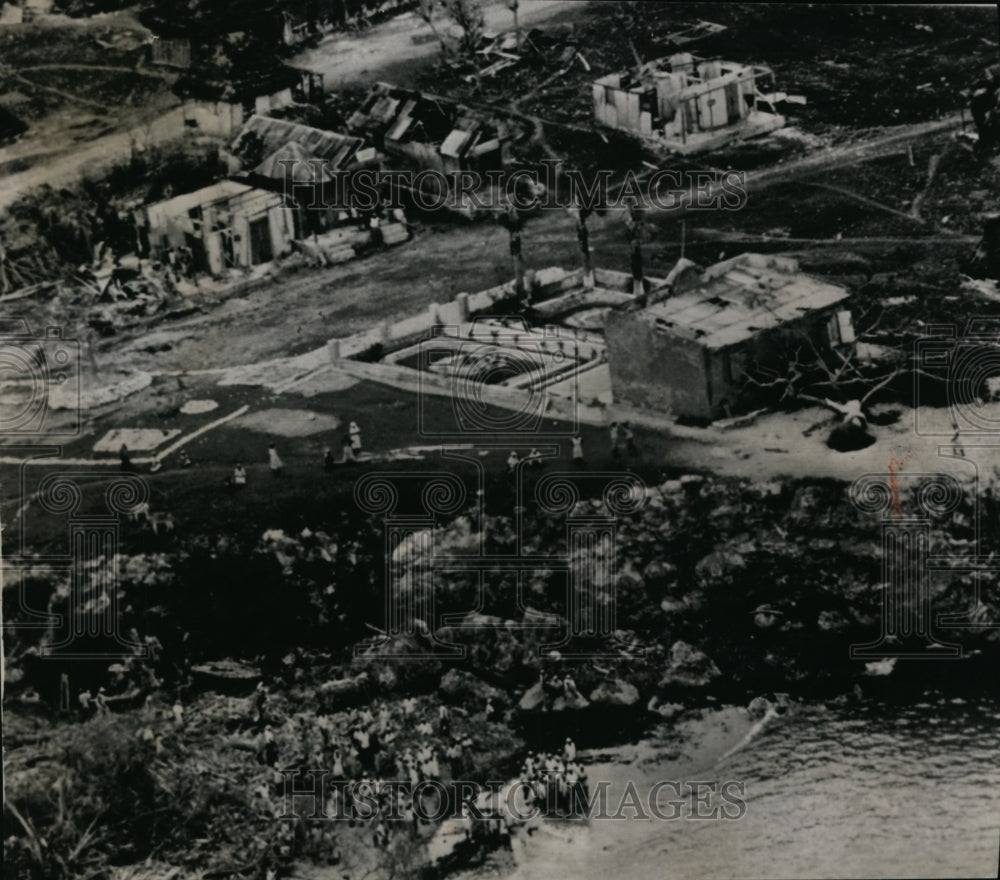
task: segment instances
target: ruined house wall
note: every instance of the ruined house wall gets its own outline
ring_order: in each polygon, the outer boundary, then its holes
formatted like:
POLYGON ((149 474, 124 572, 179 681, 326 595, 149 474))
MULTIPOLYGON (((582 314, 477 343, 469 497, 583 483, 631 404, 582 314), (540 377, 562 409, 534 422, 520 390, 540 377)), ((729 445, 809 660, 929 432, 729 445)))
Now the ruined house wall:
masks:
POLYGON ((612 85, 599 82, 593 84, 594 111, 596 120, 609 127, 635 132, 648 136, 652 134, 652 114, 641 110, 641 95, 639 91, 628 91, 612 85))
POLYGON ((167 39, 155 38, 150 47, 150 60, 153 65, 166 66, 182 69, 190 69, 192 60, 190 40, 184 39, 167 39))
POLYGON ((610 312, 605 331, 614 400, 649 409, 693 417, 710 418, 714 416, 713 403, 709 396, 709 374, 711 367, 707 350, 695 342, 660 332, 644 318, 634 313, 610 312))

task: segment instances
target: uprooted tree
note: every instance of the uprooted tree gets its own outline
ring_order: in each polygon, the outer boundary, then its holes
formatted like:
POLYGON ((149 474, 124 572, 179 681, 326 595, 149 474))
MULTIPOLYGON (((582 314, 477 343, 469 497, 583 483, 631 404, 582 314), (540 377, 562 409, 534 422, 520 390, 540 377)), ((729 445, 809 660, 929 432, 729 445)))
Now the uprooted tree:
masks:
POLYGON ((439 5, 439 0, 418 0, 415 11, 418 16, 431 30, 438 42, 443 55, 447 55, 450 50, 441 33, 434 24, 434 14, 439 5))
POLYGON ((758 396, 772 404, 806 402, 825 407, 840 417, 828 440, 830 446, 841 451, 863 448, 875 441, 869 429, 871 403, 878 393, 886 389, 912 367, 902 360, 877 366, 861 363, 854 346, 821 346, 807 330, 803 329, 786 335, 784 342, 769 352, 766 363, 757 357, 749 359, 743 370, 744 391, 760 390, 758 396))
POLYGON ((644 63, 647 47, 649 42, 643 7, 643 3, 635 0, 622 0, 616 4, 615 13, 615 18, 627 42, 636 64, 640 66, 644 63))
POLYGON ((481 87, 478 50, 484 34, 485 22, 483 10, 479 0, 440 0, 442 7, 455 25, 459 28, 460 34, 458 45, 459 53, 471 66, 477 90, 481 87))

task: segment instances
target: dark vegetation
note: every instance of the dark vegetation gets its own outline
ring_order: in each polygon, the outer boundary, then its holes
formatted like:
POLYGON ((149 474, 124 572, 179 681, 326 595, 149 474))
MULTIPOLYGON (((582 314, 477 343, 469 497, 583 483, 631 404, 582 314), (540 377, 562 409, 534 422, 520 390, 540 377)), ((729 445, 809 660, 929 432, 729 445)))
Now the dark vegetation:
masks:
POLYGON ((67 276, 77 265, 91 263, 95 257, 95 245, 102 243, 118 256, 135 250, 135 226, 130 210, 137 205, 208 185, 218 179, 222 172, 215 151, 205 153, 182 146, 168 149, 154 149, 134 153, 128 161, 118 163, 99 179, 85 179, 73 186, 57 189, 46 185, 33 190, 13 204, 0 220, 0 233, 12 261, 25 254, 46 254, 51 279, 67 276))
MULTIPOLYGON (((189 668, 207 660, 237 657, 255 662, 275 694, 269 711, 288 767, 307 760, 296 731, 324 716, 339 726, 350 703, 418 696, 420 717, 432 718, 460 674, 464 705, 474 714, 485 692, 495 693, 503 717, 490 725, 455 723, 474 739, 470 778, 500 778, 513 770, 521 738, 544 747, 569 734, 585 745, 639 735, 658 716, 642 709, 651 697, 696 707, 708 697, 739 701, 769 690, 834 696, 858 684, 879 690, 846 646, 874 640, 880 623, 882 546, 876 517, 858 514, 841 483, 830 481, 751 482, 686 475, 684 480, 647 476, 654 487, 641 510, 617 516, 617 636, 632 647, 618 658, 559 662, 585 696, 607 681, 628 682, 639 691, 638 703, 548 714, 546 722, 513 708, 542 671, 555 671, 540 646, 559 641, 560 629, 521 629, 525 611, 564 614, 568 587, 563 575, 541 569, 528 574, 522 606, 503 567, 485 573, 480 630, 436 629, 440 637, 467 646, 465 660, 355 658, 349 649, 384 622, 384 523, 353 509, 350 477, 307 497, 298 482, 266 492, 267 504, 237 521, 204 503, 204 492, 186 503, 203 503, 199 528, 158 540, 128 536, 121 560, 122 622, 163 645, 152 671, 163 683, 144 708, 52 728, 60 672, 69 674, 73 689, 106 685, 112 697, 124 688, 101 664, 38 659, 33 650, 50 636, 8 635, 9 668, 15 672, 7 696, 17 757, 9 764, 8 861, 18 877, 109 876, 110 868, 154 858, 165 863, 262 877, 269 867, 286 874, 294 860, 325 861, 337 846, 349 847, 352 831, 338 826, 332 840, 306 823, 279 823, 260 815, 249 802, 263 772, 250 747, 258 733, 248 702, 205 692, 189 668), (681 641, 706 655, 704 674, 672 667, 667 655, 681 641), (320 685, 368 671, 366 683, 339 702, 325 701, 320 685), (163 718, 174 694, 180 694, 189 715, 183 731, 163 718), (155 753, 141 731, 148 725, 160 740, 155 753), (42 702, 15 705, 34 692, 42 702), (585 721, 598 712, 602 725, 585 721)), ((471 506, 441 520, 436 539, 440 551, 461 555, 475 552, 482 533, 487 553, 512 553, 517 547, 515 500, 503 475, 491 474, 485 520, 471 506)), ((975 613, 980 621, 1000 619, 1000 594, 995 575, 984 577, 977 592, 969 578, 958 575, 933 583, 935 612, 975 613)), ((956 693, 998 657, 997 631, 940 629, 939 638, 963 643, 971 659, 934 665, 946 688, 956 693)), ((527 504, 524 552, 552 556, 566 552, 566 520, 527 504)), ((972 537, 976 508, 967 496, 952 514, 933 517, 932 546, 944 553, 972 537)), ((454 573, 437 579, 437 616, 475 608, 478 592, 471 574, 454 573)), ((984 554, 1000 550, 1000 507, 991 491, 980 499, 984 554)), ((28 602, 53 612, 67 611, 65 590, 53 581, 29 579, 28 602)), ((891 675, 896 696, 928 686, 928 670, 920 664, 891 675)), ((607 650, 607 640, 574 642, 576 650, 607 650)), ((399 513, 418 512, 419 502, 404 493, 399 513)), ((583 477, 580 496, 588 500, 600 487, 583 477)), ((406 482, 406 467, 386 476, 406 482)), ((584 499, 587 513, 607 509, 584 499)), ((418 638, 409 647, 419 653, 428 649, 418 638)))

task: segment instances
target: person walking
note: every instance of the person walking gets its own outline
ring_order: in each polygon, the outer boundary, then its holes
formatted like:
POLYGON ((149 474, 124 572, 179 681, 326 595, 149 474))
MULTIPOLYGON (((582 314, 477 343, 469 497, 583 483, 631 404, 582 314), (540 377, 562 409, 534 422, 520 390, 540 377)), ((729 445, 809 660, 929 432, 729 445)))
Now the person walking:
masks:
POLYGON ((609 431, 612 455, 617 460, 621 455, 619 431, 619 427, 617 422, 612 422, 609 431))
POLYGON ((622 427, 622 434, 625 442, 627 454, 631 457, 634 457, 638 455, 638 450, 634 441, 634 435, 630 427, 628 422, 623 422, 622 427))
POLYGON ((325 471, 330 471, 333 469, 335 462, 330 447, 324 447, 323 466, 325 471))
POLYGON ((576 747, 573 741, 570 737, 567 737, 564 744, 563 755, 564 761, 569 762, 574 762, 576 758, 576 747))
POLYGON ((362 451, 362 445, 361 430, 357 423, 351 420, 349 427, 349 435, 351 448, 355 455, 356 455, 362 451))
POLYGON ((128 472, 132 470, 132 464, 127 446, 124 442, 120 447, 119 454, 121 471, 128 472))
POLYGON ((572 438, 572 458, 574 466, 581 468, 584 466, 584 456, 581 436, 578 434, 572 438))
POLYGON ((510 473, 514 473, 516 471, 519 461, 519 457, 516 451, 511 451, 508 457, 507 462, 508 469, 510 473))
POLYGON ((59 706, 60 712, 67 712, 71 711, 70 693, 70 681, 67 672, 62 672, 60 676, 59 689, 59 706))
POLYGON ((237 463, 233 470, 232 483, 235 488, 242 488, 246 486, 247 478, 246 470, 241 463, 237 463))
POLYGON ((276 448, 273 444, 268 447, 269 466, 273 476, 276 477, 280 477, 283 469, 283 462, 277 452, 276 448))

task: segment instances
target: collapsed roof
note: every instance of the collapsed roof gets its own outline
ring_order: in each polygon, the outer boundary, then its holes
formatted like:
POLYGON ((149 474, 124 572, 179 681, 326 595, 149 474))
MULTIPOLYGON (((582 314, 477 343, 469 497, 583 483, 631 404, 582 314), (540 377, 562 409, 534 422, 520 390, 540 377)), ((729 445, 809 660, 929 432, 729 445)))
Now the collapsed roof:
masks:
POLYGON ((686 272, 672 295, 641 310, 638 314, 662 331, 694 340, 708 349, 722 349, 745 341, 762 332, 796 320, 810 313, 826 309, 849 298, 849 290, 800 272, 797 261, 787 258, 746 253, 709 267, 701 272, 686 272))

